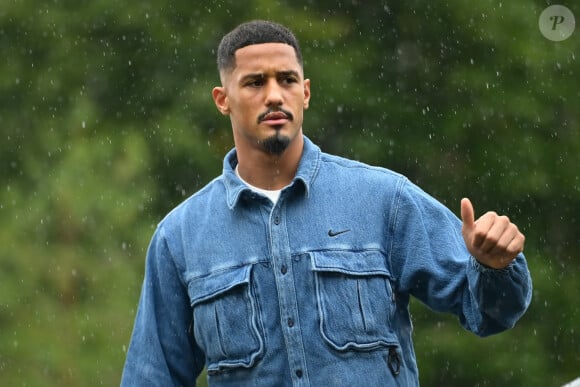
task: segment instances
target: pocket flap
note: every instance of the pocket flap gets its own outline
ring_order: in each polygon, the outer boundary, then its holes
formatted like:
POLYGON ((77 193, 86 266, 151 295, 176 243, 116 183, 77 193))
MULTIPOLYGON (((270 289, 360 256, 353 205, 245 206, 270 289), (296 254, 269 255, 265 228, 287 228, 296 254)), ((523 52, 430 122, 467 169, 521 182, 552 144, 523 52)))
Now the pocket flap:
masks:
POLYGON ((251 265, 246 265, 246 266, 230 268, 202 277, 196 278, 189 281, 188 288, 191 299, 192 306, 215 297, 230 290, 235 287, 248 284, 250 280, 251 265))
POLYGON ((314 271, 333 272, 341 273, 349 275, 361 276, 370 275, 383 275, 391 278, 391 274, 387 266, 385 256, 378 251, 326 251, 322 252, 317 252, 313 253, 312 265, 314 271))

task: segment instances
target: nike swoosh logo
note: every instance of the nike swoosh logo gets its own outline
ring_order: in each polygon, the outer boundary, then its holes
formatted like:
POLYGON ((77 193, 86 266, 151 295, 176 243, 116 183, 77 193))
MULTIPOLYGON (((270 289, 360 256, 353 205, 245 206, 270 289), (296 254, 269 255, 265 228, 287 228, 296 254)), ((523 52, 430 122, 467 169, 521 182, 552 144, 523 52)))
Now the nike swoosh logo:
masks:
POLYGON ((335 237, 341 234, 343 234, 351 231, 352 230, 348 229, 338 231, 334 231, 331 229, 329 229, 328 234, 328 236, 333 237, 335 237))

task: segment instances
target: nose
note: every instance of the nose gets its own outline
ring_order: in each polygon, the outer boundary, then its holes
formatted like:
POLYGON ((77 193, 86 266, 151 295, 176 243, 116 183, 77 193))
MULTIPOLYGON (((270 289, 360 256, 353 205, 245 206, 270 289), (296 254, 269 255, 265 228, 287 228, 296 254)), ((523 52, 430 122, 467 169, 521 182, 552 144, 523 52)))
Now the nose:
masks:
POLYGON ((275 79, 270 79, 267 84, 266 89, 265 103, 267 107, 278 106, 282 105, 283 101, 282 88, 275 79))

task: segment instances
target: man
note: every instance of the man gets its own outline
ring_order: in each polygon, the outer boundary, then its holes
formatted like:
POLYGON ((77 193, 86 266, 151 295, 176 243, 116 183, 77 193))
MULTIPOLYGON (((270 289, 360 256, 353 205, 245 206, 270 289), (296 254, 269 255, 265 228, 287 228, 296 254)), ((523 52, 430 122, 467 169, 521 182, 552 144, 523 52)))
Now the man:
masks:
POLYGON ((324 153, 302 134, 303 113, 310 101, 310 81, 304 78, 300 49, 294 35, 284 27, 264 20, 242 24, 224 37, 218 49, 218 66, 222 85, 213 89, 212 96, 219 111, 230 118, 236 147, 225 156, 222 174, 175 209, 159 224, 148 251, 145 277, 134 329, 123 375, 122 385, 191 386, 205 366, 210 386, 337 386, 368 385, 417 386, 418 372, 411 337, 412 328, 408 310, 409 296, 415 296, 435 311, 455 313, 465 328, 483 337, 512 327, 525 311, 531 299, 531 280, 523 254, 524 237, 507 217, 488 212, 476 221, 470 200, 461 201, 461 219, 399 174, 324 153))

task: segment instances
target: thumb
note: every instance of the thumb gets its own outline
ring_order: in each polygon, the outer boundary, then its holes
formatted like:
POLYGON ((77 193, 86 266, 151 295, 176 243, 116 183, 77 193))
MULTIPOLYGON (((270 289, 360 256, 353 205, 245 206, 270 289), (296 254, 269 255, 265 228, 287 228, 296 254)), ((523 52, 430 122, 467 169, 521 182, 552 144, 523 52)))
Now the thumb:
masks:
POLYGON ((461 216, 463 223, 463 227, 468 230, 474 227, 475 218, 473 206, 471 202, 468 198, 463 198, 461 201, 461 216))

